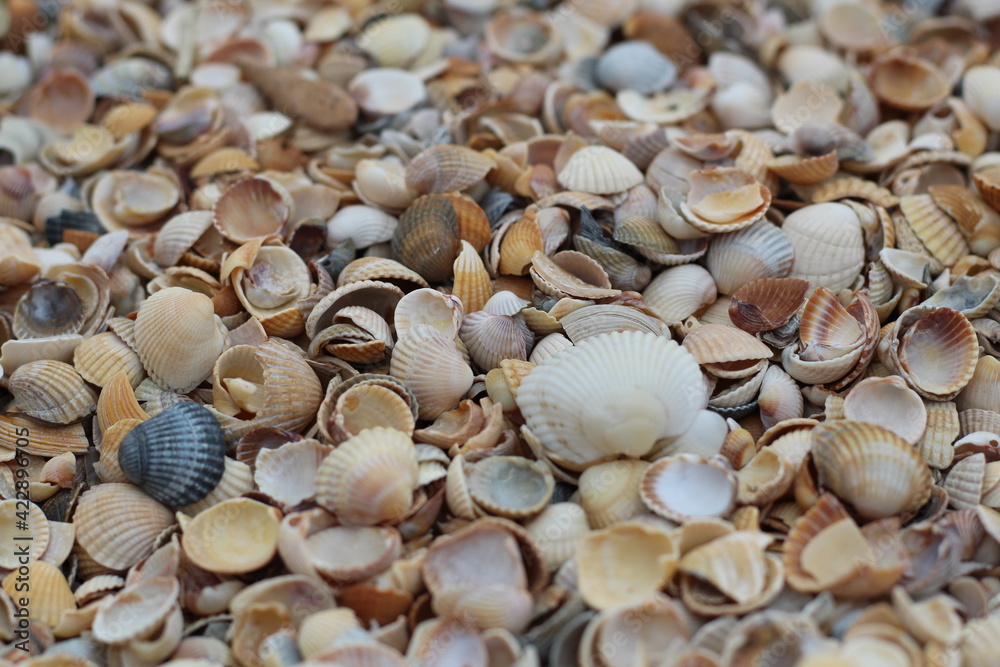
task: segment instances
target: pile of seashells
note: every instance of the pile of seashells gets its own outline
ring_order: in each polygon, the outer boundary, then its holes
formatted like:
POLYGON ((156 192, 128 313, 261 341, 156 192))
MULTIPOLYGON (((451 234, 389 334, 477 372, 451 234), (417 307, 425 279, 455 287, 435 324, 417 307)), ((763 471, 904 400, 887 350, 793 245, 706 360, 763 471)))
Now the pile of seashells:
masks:
POLYGON ((528 667, 621 666, 992 667, 1000 663, 1000 54, 1000 4, 986 0, 748 0, 571 0, 517 4, 506 0, 4 0, 0 15, 0 667, 206 667, 528 667))

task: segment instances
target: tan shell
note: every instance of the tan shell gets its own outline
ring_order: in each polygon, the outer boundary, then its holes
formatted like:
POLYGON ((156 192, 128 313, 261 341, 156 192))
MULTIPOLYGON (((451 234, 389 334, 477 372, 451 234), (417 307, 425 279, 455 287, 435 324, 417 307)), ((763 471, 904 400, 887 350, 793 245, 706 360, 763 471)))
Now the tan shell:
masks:
POLYGON ((332 511, 343 523, 353 525, 372 525, 385 522, 395 522, 403 518, 409 510, 418 481, 418 470, 416 454, 412 441, 407 435, 393 429, 375 427, 347 440, 336 448, 324 461, 316 476, 316 502, 332 511))
POLYGON ((82 494, 73 516, 78 543, 96 563, 113 570, 124 570, 150 554, 159 535, 174 523, 174 517, 170 510, 147 496, 136 487, 128 484, 106 483, 94 487, 82 494))
POLYGON ((870 78, 872 90, 882 101, 891 106, 907 111, 917 111, 927 109, 941 101, 948 96, 950 87, 942 72, 931 62, 918 57, 915 52, 905 49, 896 49, 876 58, 873 63, 870 78))
POLYGON ((76 421, 93 412, 97 406, 97 396, 87 385, 84 380, 71 365, 56 361, 43 360, 25 363, 12 373, 8 381, 8 387, 18 408, 28 415, 51 423, 66 424, 76 421))
POLYGON ((751 174, 737 168, 711 167, 693 172, 689 177, 691 185, 686 202, 681 204, 681 211, 689 223, 701 232, 717 234, 731 232, 747 227, 763 217, 770 205, 771 195, 767 187, 757 182, 751 174))
POLYGON ((286 189, 274 181, 264 178, 251 177, 241 180, 229 187, 212 207, 213 223, 218 231, 226 238, 238 244, 257 238, 281 236, 290 220, 292 213, 293 204, 291 196, 286 189))
POLYGON ((596 609, 603 609, 641 602, 665 586, 676 571, 680 557, 679 548, 670 535, 655 525, 635 522, 623 522, 607 528, 589 533, 578 543, 576 558, 580 594, 588 605, 596 609))
POLYGON ((549 469, 541 463, 529 461, 518 457, 493 456, 471 464, 466 472, 470 496, 480 508, 490 514, 516 520, 531 517, 547 506, 554 490, 555 482, 549 469))
POLYGON ((135 320, 135 349, 152 379, 163 388, 183 393, 191 390, 208 377, 216 360, 222 352, 225 341, 225 329, 214 310, 211 300, 204 295, 177 287, 171 287, 157 292, 144 301, 135 320))
POLYGON ((683 346, 707 371, 719 377, 732 378, 740 378, 755 374, 763 367, 772 354, 771 349, 749 334, 733 327, 713 324, 704 324, 695 329, 685 337, 683 346))
POLYGON ((280 246, 261 246, 259 240, 246 243, 229 255, 220 272, 220 280, 230 281, 239 300, 250 314, 259 320, 264 329, 270 335, 291 339, 304 331, 304 320, 299 305, 310 293, 312 285, 308 267, 298 254, 289 248, 280 246))
POLYGON ((745 285, 758 279, 771 278, 784 278, 793 270, 794 246, 788 235, 781 229, 766 220, 760 220, 745 229, 713 238, 706 257, 706 265, 722 294, 732 294, 745 285))
POLYGON ((406 185, 421 194, 457 192, 466 189, 482 179, 494 167, 494 162, 488 157, 471 149, 460 146, 442 144, 427 148, 416 156, 407 168, 406 185))
POLYGON ((823 286, 835 291, 848 287, 860 272, 864 264, 864 247, 860 223, 855 212, 843 204, 821 203, 800 209, 790 214, 780 228, 791 242, 794 249, 794 262, 790 276, 807 280, 814 286, 823 286))
POLYGON ((281 515, 280 511, 246 497, 227 500, 201 512, 185 525, 182 543, 186 555, 197 566, 207 571, 222 574, 241 574, 261 568, 269 562, 277 552, 278 526, 281 515))
POLYGON ((923 435, 927 422, 927 413, 923 400, 898 377, 879 378, 873 377, 861 381, 852 388, 845 399, 843 408, 845 419, 876 424, 882 426, 895 433, 911 444, 917 444, 923 435))
POLYGON ((434 419, 455 406, 473 384, 473 373, 452 341, 431 326, 424 324, 417 324, 412 327, 406 336, 400 339, 395 346, 390 368, 391 375, 404 381, 417 399, 421 419, 434 419))
POLYGON ((321 445, 318 441, 309 439, 297 442, 290 442, 278 448, 262 450, 256 459, 253 480, 260 492, 279 502, 286 507, 294 507, 314 497, 317 471, 325 457, 329 454, 332 448, 321 445))
POLYGON ((52 628, 58 627, 65 614, 77 608, 67 579, 56 566, 44 561, 32 560, 23 565, 28 572, 20 575, 17 570, 4 577, 3 590, 14 599, 24 603, 21 607, 28 609, 32 617, 52 628), (29 578, 33 585, 24 587, 22 578, 21 591, 17 590, 17 576, 29 578))
POLYGON ((135 351, 113 332, 104 332, 88 338, 77 347, 73 354, 73 363, 77 371, 86 381, 103 388, 117 372, 125 373, 134 390, 146 376, 142 363, 135 351))
POLYGON ((844 420, 837 420, 812 429, 813 457, 821 484, 828 487, 840 499, 851 506, 862 516, 868 519, 878 519, 917 511, 929 499, 932 482, 929 469, 910 444, 895 434, 879 426, 844 420))
POLYGON ((545 255, 540 251, 536 251, 532 258, 530 274, 538 289, 549 296, 591 299, 604 298, 618 295, 621 291, 613 289, 605 271, 595 260, 575 251, 562 251, 550 257, 545 255))

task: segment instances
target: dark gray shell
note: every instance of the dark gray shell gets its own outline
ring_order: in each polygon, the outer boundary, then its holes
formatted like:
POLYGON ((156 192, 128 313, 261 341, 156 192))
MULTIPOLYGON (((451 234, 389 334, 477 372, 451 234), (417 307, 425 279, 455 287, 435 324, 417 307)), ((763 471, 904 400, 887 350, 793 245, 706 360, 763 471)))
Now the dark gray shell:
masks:
POLYGON ((183 402, 173 406, 135 427, 121 443, 118 454, 119 465, 124 474, 152 498, 169 507, 180 507, 200 501, 212 491, 222 478, 225 465, 226 442, 223 431, 215 417, 205 407, 193 402, 183 402))

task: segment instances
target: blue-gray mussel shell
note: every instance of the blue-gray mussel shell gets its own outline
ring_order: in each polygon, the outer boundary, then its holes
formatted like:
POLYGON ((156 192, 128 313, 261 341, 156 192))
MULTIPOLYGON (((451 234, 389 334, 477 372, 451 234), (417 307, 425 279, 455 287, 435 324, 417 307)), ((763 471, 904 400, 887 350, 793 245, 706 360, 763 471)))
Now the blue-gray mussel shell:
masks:
POLYGON ((151 497, 168 507, 180 507, 201 501, 217 486, 224 472, 226 445, 224 434, 216 418, 204 407, 193 402, 181 402, 133 428, 120 445, 118 460, 122 471, 151 497))

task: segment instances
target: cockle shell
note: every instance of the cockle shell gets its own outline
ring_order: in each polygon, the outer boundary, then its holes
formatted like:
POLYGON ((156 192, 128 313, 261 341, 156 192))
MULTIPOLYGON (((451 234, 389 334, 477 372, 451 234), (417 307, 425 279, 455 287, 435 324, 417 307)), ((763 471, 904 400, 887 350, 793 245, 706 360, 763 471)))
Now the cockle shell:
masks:
POLYGON ((455 406, 473 384, 473 372, 451 340, 430 325, 418 324, 411 327, 408 333, 395 344, 389 374, 404 381, 416 398, 419 406, 421 419, 434 419, 455 406))
POLYGON ((445 193, 456 192, 468 188, 483 178, 494 167, 494 162, 487 156, 465 147, 450 145, 437 145, 426 149, 416 156, 407 168, 406 182, 409 187, 422 194, 445 193))
POLYGON ((685 337, 683 346, 704 369, 719 377, 732 378, 740 378, 755 374, 762 369, 772 354, 769 347, 749 334, 736 328, 713 324, 705 324, 696 328, 685 337))
POLYGON ((350 525, 373 525, 385 522, 393 523, 401 519, 409 511, 414 491, 418 483, 418 464, 412 440, 405 434, 393 429, 378 427, 366 430, 342 443, 323 461, 316 476, 316 497, 319 504, 332 512, 344 523, 350 525))
POLYGON ((792 271, 795 252, 793 243, 783 229, 765 220, 760 220, 747 228, 734 232, 716 236, 708 248, 706 264, 721 294, 733 294, 743 286, 755 280, 767 278, 784 278, 792 271))
POLYGON ((317 440, 304 440, 287 443, 278 448, 262 450, 256 458, 253 480, 261 492, 266 494, 286 507, 293 507, 314 497, 316 473, 324 459, 333 448, 321 445, 317 440))
POLYGON ((397 226, 397 219, 393 216, 370 206, 357 206, 348 206, 341 209, 326 223, 327 233, 326 240, 329 248, 350 238, 358 248, 364 248, 391 240, 397 226))
POLYGON ((665 324, 672 326, 681 322, 705 306, 714 302, 717 296, 716 285, 710 273, 700 265, 688 264, 665 269, 643 290, 643 299, 665 324))
POLYGON ((543 445, 547 453, 569 468, 580 470, 621 453, 640 457, 650 452, 659 440, 680 435, 689 427, 707 398, 700 392, 701 376, 695 359, 675 343, 659 336, 636 332, 616 332, 590 337, 542 362, 523 380, 518 390, 517 401, 527 425, 543 445))
POLYGON ((643 182, 643 175, 632 162, 613 149, 603 146, 589 146, 574 152, 558 175, 560 184, 571 190, 601 195, 623 192, 643 182))
POLYGON ((917 511, 930 497, 932 482, 929 469, 911 445, 894 433, 880 426, 844 420, 836 420, 816 427, 812 431, 813 447, 812 452, 820 484, 828 487, 839 499, 853 507, 865 519, 878 519, 917 511))
POLYGON ((654 513, 674 521, 682 522, 707 517, 722 517, 728 514, 734 506, 737 492, 737 481, 731 470, 715 461, 710 461, 688 454, 678 454, 658 460, 646 470, 640 485, 640 493, 643 503, 654 513))
POLYGON ((226 238, 237 243, 243 243, 255 238, 266 238, 282 235, 292 215, 293 202, 287 190, 276 182, 268 179, 253 177, 239 181, 228 188, 213 206, 213 223, 218 231, 226 238))
POLYGON ((448 198, 439 194, 431 194, 418 198, 401 216, 392 238, 393 251, 402 263, 433 283, 451 277, 452 266, 460 250, 461 237, 457 213, 454 206, 448 198))
POLYGON ((880 378, 872 377, 861 381, 851 389, 844 401, 844 415, 847 420, 871 423, 882 426, 895 433, 911 444, 916 444, 922 437, 927 421, 927 412, 920 396, 906 386, 905 382, 896 377, 880 378))
POLYGON ((291 248, 276 246, 261 246, 259 241, 250 241, 230 254, 220 271, 220 280, 230 282, 240 302, 252 316, 258 319, 268 335, 291 338, 303 332, 305 323, 299 305, 309 294, 312 287, 308 266, 291 248))
POLYGON ((717 234, 731 232, 747 227, 763 217, 770 204, 771 195, 769 189, 756 181, 752 175, 740 169, 721 167, 710 167, 690 173, 689 178, 691 185, 686 202, 681 204, 681 211, 688 222, 701 232, 717 234))
POLYGON ((182 544, 186 556, 197 566, 207 571, 222 574, 241 574, 261 568, 269 562, 277 552, 278 528, 281 514, 278 510, 248 498, 237 498, 224 501, 199 513, 185 526, 182 544))
POLYGON ((156 540, 160 534, 174 523, 174 517, 170 510, 148 496, 136 487, 129 484, 104 483, 91 488, 82 494, 73 516, 78 544, 99 564, 113 570, 122 570, 130 567, 152 552, 156 540))
POLYGON ((580 593, 589 606, 600 610, 644 601, 667 584, 676 571, 680 555, 679 548, 670 535, 654 524, 624 522, 588 534, 578 542, 576 558, 580 593), (624 566, 615 568, 611 565, 616 562, 624 566))
POLYGON ((51 423, 66 424, 75 421, 93 412, 97 406, 97 397, 71 365, 57 361, 41 360, 23 364, 12 373, 8 381, 8 387, 18 408, 28 415, 51 423))
POLYGON ((864 247, 860 223, 854 211, 843 204, 823 203, 805 207, 793 212, 786 219, 781 229, 791 242, 794 249, 794 262, 790 276, 809 280, 812 285, 826 287, 835 291, 848 287, 860 272, 864 263, 864 247))
POLYGON ((183 402, 134 427, 121 443, 118 452, 118 464, 126 476, 154 499, 169 507, 179 507, 200 501, 218 484, 223 474, 226 446, 225 436, 217 421, 210 412, 193 402, 183 402))
POLYGON ((135 320, 134 347, 151 378, 165 389, 182 392, 190 391, 208 377, 215 362, 223 350, 225 339, 225 328, 214 312, 212 301, 206 296, 180 287, 171 287, 157 292, 144 301, 135 320))

